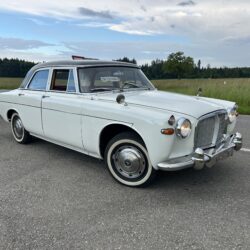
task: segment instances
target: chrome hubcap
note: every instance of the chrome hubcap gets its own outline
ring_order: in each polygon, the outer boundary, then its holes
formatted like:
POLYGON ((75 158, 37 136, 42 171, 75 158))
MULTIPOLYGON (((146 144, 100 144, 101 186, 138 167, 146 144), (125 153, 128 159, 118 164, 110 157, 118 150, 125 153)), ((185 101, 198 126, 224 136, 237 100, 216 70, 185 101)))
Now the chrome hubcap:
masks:
POLYGON ((145 169, 146 165, 146 161, 144 156, 140 150, 135 147, 131 146, 122 146, 116 150, 112 157, 113 159, 114 165, 117 171, 123 176, 127 178, 136 178, 142 175, 145 169))
POLYGON ((21 139, 23 137, 24 129, 21 119, 19 117, 15 117, 13 121, 13 129, 15 136, 19 139, 21 139))

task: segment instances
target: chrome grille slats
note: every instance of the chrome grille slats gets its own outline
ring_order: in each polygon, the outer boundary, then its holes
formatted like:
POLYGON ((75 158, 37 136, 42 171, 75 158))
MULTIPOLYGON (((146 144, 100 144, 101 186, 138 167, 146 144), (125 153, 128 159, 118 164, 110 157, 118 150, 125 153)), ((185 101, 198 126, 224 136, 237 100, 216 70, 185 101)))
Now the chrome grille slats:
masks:
POLYGON ((195 142, 195 146, 198 147, 204 148, 212 146, 214 135, 216 117, 214 116, 202 120, 199 122, 196 131, 195 142))
POLYGON ((213 147, 219 144, 223 138, 223 136, 226 132, 228 123, 226 119, 227 115, 226 111, 219 111, 203 116, 198 122, 195 133, 194 144, 195 148, 199 147, 204 149, 208 148, 213 147))
POLYGON ((226 118, 226 114, 224 113, 220 114, 218 114, 219 122, 219 129, 217 138, 216 143, 216 144, 220 143, 223 138, 223 135, 226 134, 227 130, 227 128, 228 122, 226 118))

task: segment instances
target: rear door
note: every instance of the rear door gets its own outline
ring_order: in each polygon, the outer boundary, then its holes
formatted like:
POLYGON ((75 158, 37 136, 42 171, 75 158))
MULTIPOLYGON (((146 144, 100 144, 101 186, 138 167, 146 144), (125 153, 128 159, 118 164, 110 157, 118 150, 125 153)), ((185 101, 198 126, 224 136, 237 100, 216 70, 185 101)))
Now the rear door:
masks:
POLYGON ((76 72, 74 68, 53 68, 52 71, 51 81, 49 87, 46 92, 42 100, 42 122, 43 126, 44 134, 47 138, 64 144, 82 149, 83 147, 82 143, 81 128, 81 97, 77 94, 78 90, 78 86, 76 84, 76 72))

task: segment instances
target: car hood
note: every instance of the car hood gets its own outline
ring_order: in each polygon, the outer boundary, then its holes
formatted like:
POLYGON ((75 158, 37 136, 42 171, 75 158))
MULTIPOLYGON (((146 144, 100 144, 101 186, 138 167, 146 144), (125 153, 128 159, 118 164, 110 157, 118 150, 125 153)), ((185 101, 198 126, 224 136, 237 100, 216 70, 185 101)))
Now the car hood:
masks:
MULTIPOLYGON (((149 108, 153 108, 166 110, 178 113, 184 114, 198 118, 205 114, 218 110, 225 109, 233 105, 234 103, 226 101, 219 100, 194 96, 190 96, 162 91, 155 90, 153 91, 130 91, 121 93, 125 96, 126 100, 125 100, 128 105, 136 105, 143 106, 149 108)), ((98 100, 116 101, 116 97, 119 93, 103 93, 98 95, 98 100)))

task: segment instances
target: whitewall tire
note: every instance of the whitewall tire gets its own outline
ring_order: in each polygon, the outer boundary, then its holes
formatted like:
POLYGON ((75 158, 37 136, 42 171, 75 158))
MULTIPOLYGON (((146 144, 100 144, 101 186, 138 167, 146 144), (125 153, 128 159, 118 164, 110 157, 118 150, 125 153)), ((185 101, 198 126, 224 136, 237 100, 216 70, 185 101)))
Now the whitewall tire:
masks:
POLYGON ((148 185, 153 179, 155 175, 155 171, 150 161, 148 153, 144 144, 140 138, 135 134, 130 132, 126 132, 118 135, 113 138, 108 144, 105 151, 105 161, 110 173, 116 180, 122 184, 135 187, 144 186, 148 185))
POLYGON ((30 134, 26 131, 24 127, 21 119, 18 113, 13 113, 12 117, 11 118, 11 128, 13 136, 15 140, 16 141, 21 144, 25 144, 29 142, 31 138, 30 134))

